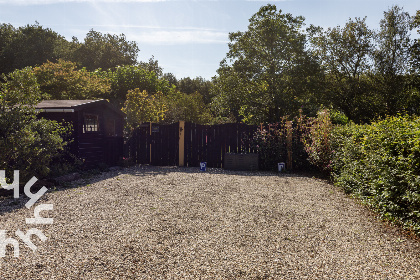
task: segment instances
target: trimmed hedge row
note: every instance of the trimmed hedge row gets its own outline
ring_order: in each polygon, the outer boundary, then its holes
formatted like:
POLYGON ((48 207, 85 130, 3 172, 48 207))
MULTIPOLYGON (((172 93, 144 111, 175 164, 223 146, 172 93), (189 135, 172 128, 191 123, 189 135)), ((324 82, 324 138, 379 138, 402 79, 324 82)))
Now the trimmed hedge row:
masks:
POLYGON ((381 216, 408 229, 420 234, 420 117, 398 116, 389 118, 367 125, 349 124, 335 127, 330 138, 332 175, 334 182, 348 193, 352 193, 381 214, 381 216))

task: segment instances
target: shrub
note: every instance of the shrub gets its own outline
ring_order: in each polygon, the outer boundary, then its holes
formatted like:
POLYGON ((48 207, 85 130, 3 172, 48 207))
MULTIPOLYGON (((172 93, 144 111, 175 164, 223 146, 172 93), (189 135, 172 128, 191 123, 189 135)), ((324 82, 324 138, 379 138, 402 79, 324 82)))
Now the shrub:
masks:
POLYGON ((330 116, 329 110, 323 110, 319 112, 317 117, 312 119, 308 119, 307 122, 303 121, 302 125, 306 125, 306 129, 303 131, 302 140, 303 143, 308 156, 308 161, 313 165, 317 167, 322 171, 329 173, 332 169, 332 152, 333 154, 331 134, 333 129, 333 125, 330 116))
POLYGON ((0 83, 0 170, 6 170, 6 174, 10 174, 15 170, 20 170, 20 174, 21 182, 26 181, 33 176, 41 178, 47 175, 50 171, 49 165, 53 158, 59 154, 67 143, 62 138, 69 130, 56 122, 43 119, 37 119, 34 106, 39 100, 40 96, 39 87, 30 68, 22 70, 16 70, 7 77, 3 77, 4 81, 0 83))
POLYGON ((359 125, 351 124, 334 129, 333 135, 335 150, 333 157, 333 175, 335 183, 348 192, 353 193, 378 211, 384 218, 404 226, 420 234, 420 121, 419 117, 398 116, 389 118, 367 125, 359 125))
MULTIPOLYGON (((265 170, 277 170, 277 163, 282 162, 287 162, 288 158, 287 143, 287 135, 288 131, 287 124, 287 119, 283 118, 280 122, 273 124, 269 124, 264 126, 255 133, 251 142, 254 150, 258 151, 259 157, 259 168, 265 170)), ((293 119, 291 128, 292 138, 292 154, 293 163, 292 161, 293 169, 296 170, 302 169, 308 167, 307 160, 307 155, 302 142, 302 136, 307 132, 308 126, 307 128, 308 119, 304 116, 300 115, 299 117, 293 119)))
POLYGON ((275 170, 277 167, 277 163, 282 162, 286 162, 287 156, 286 138, 287 136, 286 123, 284 121, 277 123, 268 125, 264 128, 260 129, 255 133, 252 141, 252 145, 254 149, 258 152, 259 158, 259 168, 263 170, 275 170))

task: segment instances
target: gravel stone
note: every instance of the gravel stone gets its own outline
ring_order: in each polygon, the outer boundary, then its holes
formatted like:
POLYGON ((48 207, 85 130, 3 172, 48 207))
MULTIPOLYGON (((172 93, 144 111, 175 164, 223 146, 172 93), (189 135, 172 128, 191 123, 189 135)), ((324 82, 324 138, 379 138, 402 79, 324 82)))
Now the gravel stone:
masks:
POLYGON ((321 180, 300 175, 259 172, 230 171, 210 168, 201 173, 198 168, 139 166, 117 169, 89 178, 72 182, 70 187, 60 187, 46 193, 30 210, 25 207, 27 197, 0 199, 0 230, 7 230, 7 237, 13 237, 20 242, 20 257, 15 258, 9 245, 5 258, 0 258, 0 279, 394 279, 420 279, 420 242, 381 222, 368 210, 337 188, 321 180), (38 247, 35 253, 14 234, 17 228, 25 232, 31 228, 39 228, 48 238, 44 243, 33 235, 32 240, 38 247), (55 219, 52 225, 27 225, 24 219, 34 217, 34 207, 42 203, 53 204, 54 210, 41 212, 41 216, 55 219))

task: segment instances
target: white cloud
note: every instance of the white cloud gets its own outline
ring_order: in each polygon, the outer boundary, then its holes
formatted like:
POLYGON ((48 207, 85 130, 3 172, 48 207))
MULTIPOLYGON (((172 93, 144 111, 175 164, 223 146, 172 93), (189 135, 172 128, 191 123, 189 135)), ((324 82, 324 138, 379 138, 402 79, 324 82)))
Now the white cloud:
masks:
POLYGON ((129 41, 135 41, 142 45, 143 44, 156 45, 172 45, 195 44, 225 44, 229 42, 227 31, 222 31, 208 28, 186 27, 173 27, 169 28, 157 26, 139 25, 92 25, 88 26, 78 25, 80 26, 75 25, 71 27, 72 34, 76 34, 80 41, 83 41, 86 30, 91 29, 106 34, 115 34, 119 35, 123 33, 129 41))
POLYGON ((145 43, 150 44, 165 44, 169 45, 180 44, 189 44, 194 43, 199 44, 220 43, 224 44, 228 42, 228 34, 223 32, 207 30, 205 29, 201 30, 197 29, 185 30, 169 30, 159 29, 157 30, 152 30, 144 31, 130 35, 130 37, 141 44, 145 43))

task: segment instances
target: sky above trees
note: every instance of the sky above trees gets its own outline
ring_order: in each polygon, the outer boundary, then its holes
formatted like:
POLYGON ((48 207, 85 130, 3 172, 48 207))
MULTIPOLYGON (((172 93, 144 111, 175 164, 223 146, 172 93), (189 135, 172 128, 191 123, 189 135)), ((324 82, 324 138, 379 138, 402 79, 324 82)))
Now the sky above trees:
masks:
POLYGON ((418 8, 418 0, 402 0, 394 1, 382 0, 324 1, 302 0, 287 1, 227 0, 205 1, 171 0, 32 0, 0 0, 0 23, 9 23, 16 27, 37 22, 45 28, 50 28, 70 40, 74 36, 82 40, 91 29, 104 33, 119 34, 124 33, 128 41, 136 41, 140 49, 138 60, 146 61, 153 55, 165 72, 171 72, 178 78, 199 76, 209 79, 215 75, 221 61, 229 50, 227 45, 229 32, 245 31, 249 23, 249 19, 262 6, 268 3, 273 3, 280 9, 295 16, 304 16, 306 27, 312 24, 326 28, 339 25, 343 26, 349 18, 360 17, 367 17, 366 24, 373 29, 379 28, 379 22, 386 10, 394 4, 397 4, 413 16, 418 8))

